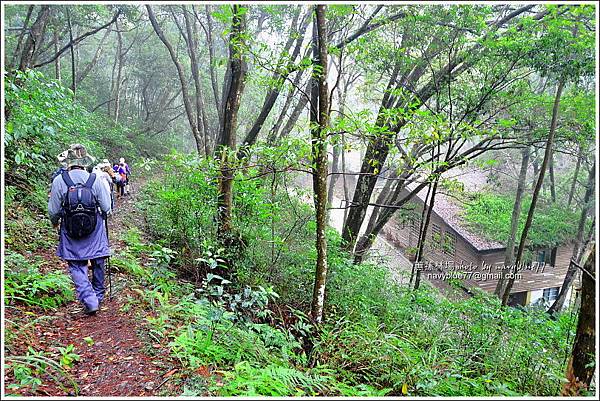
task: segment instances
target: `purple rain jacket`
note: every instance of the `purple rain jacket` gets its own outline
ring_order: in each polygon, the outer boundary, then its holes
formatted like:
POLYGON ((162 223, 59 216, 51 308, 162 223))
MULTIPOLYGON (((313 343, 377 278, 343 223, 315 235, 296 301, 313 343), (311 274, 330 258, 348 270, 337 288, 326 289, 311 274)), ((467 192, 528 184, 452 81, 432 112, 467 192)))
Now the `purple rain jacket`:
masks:
MULTIPOLYGON (((60 238, 57 251, 57 255, 63 259, 68 260, 88 260, 110 256, 110 252, 104 220, 99 210, 97 213, 97 223, 94 231, 88 237, 81 239, 74 239, 69 237, 63 224, 61 222, 60 233, 60 238)), ((61 205, 68 188, 62 177, 59 175, 52 181, 51 193, 48 204, 48 209, 51 220, 53 224, 57 224, 59 220, 62 209, 61 205)), ((96 177, 92 187, 92 191, 97 198, 99 203, 100 209, 106 214, 110 213, 111 209, 111 202, 110 193, 100 178, 96 177)), ((75 169, 68 172, 71 178, 75 184, 80 183, 85 183, 90 175, 87 171, 79 169, 75 169)))

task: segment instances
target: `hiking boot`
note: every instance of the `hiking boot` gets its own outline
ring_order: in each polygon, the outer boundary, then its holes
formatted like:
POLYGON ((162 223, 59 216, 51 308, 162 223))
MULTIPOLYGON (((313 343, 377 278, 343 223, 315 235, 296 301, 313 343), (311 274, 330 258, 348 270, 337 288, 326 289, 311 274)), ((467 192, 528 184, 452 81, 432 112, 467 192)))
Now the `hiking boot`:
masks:
POLYGON ((87 305, 84 309, 84 313, 89 316, 92 316, 96 314, 99 309, 99 307, 92 308, 88 308, 87 305))

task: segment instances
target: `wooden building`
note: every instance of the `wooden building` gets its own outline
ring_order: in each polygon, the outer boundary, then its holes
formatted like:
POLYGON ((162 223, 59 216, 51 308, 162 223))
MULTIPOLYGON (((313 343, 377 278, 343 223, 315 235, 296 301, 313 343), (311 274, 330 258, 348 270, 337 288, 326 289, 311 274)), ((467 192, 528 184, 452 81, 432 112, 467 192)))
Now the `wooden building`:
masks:
MULTIPOLYGON (((466 288, 478 287, 488 292, 494 292, 500 272, 504 268, 504 256, 506 248, 503 244, 485 239, 469 230, 461 219, 461 207, 456 202, 440 192, 436 197, 424 249, 424 263, 418 266, 422 271, 422 277, 435 284, 441 280, 446 281, 451 278, 459 279, 466 288)), ((542 299, 552 301, 557 297, 573 252, 574 244, 566 244, 552 249, 530 249, 530 262, 518 268, 511 294, 510 304, 526 305, 542 299)), ((398 211, 393 218, 382 230, 385 238, 409 256, 417 249, 422 209, 426 191, 423 191, 413 198, 405 210, 398 211)))

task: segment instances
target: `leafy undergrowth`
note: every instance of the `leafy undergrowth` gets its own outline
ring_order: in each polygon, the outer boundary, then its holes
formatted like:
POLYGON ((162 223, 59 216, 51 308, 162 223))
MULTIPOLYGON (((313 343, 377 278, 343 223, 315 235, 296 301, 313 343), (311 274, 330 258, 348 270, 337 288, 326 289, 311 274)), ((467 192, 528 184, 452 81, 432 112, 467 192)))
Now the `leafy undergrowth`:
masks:
POLYGON ((120 233, 111 263, 118 276, 117 297, 109 312, 101 313, 102 322, 77 318, 68 277, 53 253, 53 234, 42 216, 11 201, 9 210, 20 210, 21 218, 11 214, 7 222, 6 319, 6 373, 9 393, 34 395, 71 394, 123 395, 132 387, 123 376, 144 372, 131 395, 241 396, 262 395, 285 396, 313 395, 330 396, 437 396, 557 395, 560 390, 574 329, 574 319, 566 312, 553 321, 541 310, 502 308, 497 300, 481 292, 469 300, 449 301, 427 285, 417 292, 394 284, 386 268, 370 264, 353 265, 340 249, 340 238, 333 230, 328 232, 330 265, 324 323, 315 328, 306 315, 311 286, 310 281, 315 256, 309 239, 313 229, 309 211, 284 193, 266 193, 256 182, 237 187, 237 207, 245 212, 240 235, 245 245, 233 251, 219 248, 213 236, 212 204, 194 197, 211 193, 213 182, 192 166, 193 175, 167 176, 147 187, 153 192, 152 202, 136 201, 137 211, 127 211, 131 225, 145 221, 151 226, 125 229, 122 222, 112 230, 120 233), (112 369, 110 374, 88 374, 99 358, 112 369), (119 347, 99 344, 119 334, 119 347), (273 234, 280 236, 274 247, 269 246, 273 234), (159 215, 170 207, 182 212, 159 215), (107 355, 93 356, 98 346, 107 355), (190 238, 179 234, 196 230, 190 238), (99 382, 109 376, 113 382, 99 382), (100 325, 109 329, 98 333, 100 325), (264 205, 259 199, 272 199, 264 205))
POLYGON ((148 326, 148 337, 169 349, 169 354, 178 360, 178 370, 172 379, 174 388, 189 396, 315 395, 370 396, 395 395, 557 395, 562 382, 565 355, 569 342, 567 334, 573 330, 573 320, 565 313, 556 321, 549 320, 542 310, 503 309, 495 299, 482 293, 467 301, 450 301, 440 297, 430 288, 415 292, 390 287, 388 274, 376 266, 347 264, 334 267, 329 285, 328 320, 318 328, 313 327, 301 311, 294 311, 293 325, 273 316, 272 311, 280 307, 276 294, 264 288, 245 287, 240 290, 221 276, 207 275, 199 287, 179 280, 168 266, 178 256, 171 250, 159 245, 143 242, 139 232, 131 229, 125 236, 127 247, 114 262, 121 269, 136 277, 135 296, 130 299, 131 309, 138 310, 148 326), (307 351, 306 341, 313 344, 307 351))
POLYGON ((329 262, 325 322, 318 327, 313 326, 307 317, 315 255, 311 240, 314 224, 306 207, 288 196, 284 183, 279 188, 256 181, 239 180, 234 183, 236 209, 245 212, 233 218, 243 245, 238 249, 219 249, 214 234, 214 166, 209 162, 174 155, 160 166, 168 174, 149 184, 148 196, 140 205, 148 225, 144 229, 156 244, 142 244, 140 234, 128 233, 129 256, 119 263, 151 285, 152 291, 140 287, 140 300, 153 315, 146 320, 153 326, 153 335, 164 339, 181 365, 181 382, 184 395, 361 395, 476 396, 509 395, 558 395, 563 382, 566 358, 573 337, 574 318, 566 312, 555 321, 548 319, 543 310, 502 308, 497 299, 482 292, 467 300, 452 301, 441 297, 429 285, 417 291, 394 285, 386 268, 370 264, 354 265, 340 249, 341 238, 332 230, 328 232, 329 262), (151 271, 140 267, 139 258, 163 259, 163 268, 151 271))

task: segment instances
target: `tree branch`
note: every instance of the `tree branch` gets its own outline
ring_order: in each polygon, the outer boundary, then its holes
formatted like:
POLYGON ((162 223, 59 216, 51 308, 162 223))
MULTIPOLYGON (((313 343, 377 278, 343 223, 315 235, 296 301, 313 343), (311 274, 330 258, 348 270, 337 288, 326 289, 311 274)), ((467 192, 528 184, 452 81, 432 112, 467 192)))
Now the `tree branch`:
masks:
POLYGON ((87 32, 80 36, 72 40, 66 45, 58 52, 52 57, 50 59, 40 63, 36 64, 33 68, 38 68, 48 64, 54 61, 73 46, 77 44, 87 37, 93 35, 101 30, 106 28, 115 22, 121 14, 120 8, 115 14, 111 20, 107 23, 88 32, 87 32))

